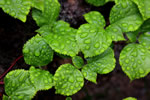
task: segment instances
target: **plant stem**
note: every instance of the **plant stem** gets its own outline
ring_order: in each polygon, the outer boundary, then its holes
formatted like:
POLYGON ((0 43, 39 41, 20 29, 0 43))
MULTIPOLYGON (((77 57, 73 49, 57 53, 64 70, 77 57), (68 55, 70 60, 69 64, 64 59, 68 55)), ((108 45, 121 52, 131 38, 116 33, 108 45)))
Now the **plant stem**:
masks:
MULTIPOLYGON (((23 56, 22 55, 18 57, 11 65, 0 77, 0 80, 9 72, 19 59, 21 59, 23 56)), ((0 83, 1 85, 1 81, 0 83)))
POLYGON ((0 82, 0 85, 3 85, 4 83, 5 82, 0 82))

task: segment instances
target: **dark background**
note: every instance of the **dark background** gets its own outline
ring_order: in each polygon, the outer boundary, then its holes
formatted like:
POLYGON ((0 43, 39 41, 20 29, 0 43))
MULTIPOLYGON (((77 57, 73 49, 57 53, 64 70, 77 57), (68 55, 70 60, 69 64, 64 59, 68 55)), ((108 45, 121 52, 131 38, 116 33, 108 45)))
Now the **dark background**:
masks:
MULTIPOLYGON (((150 100, 150 75, 146 76, 146 77, 141 79, 135 80, 132 83, 129 79, 122 71, 118 61, 119 56, 120 52, 126 44, 125 40, 121 42, 115 42, 114 44, 114 48, 115 56, 117 61, 115 70, 112 72, 106 75, 98 75, 97 82, 97 84, 92 83, 88 81, 85 81, 85 84, 83 88, 77 93, 72 96, 73 100, 121 100, 126 97, 131 96, 138 98, 138 100, 150 100)), ((32 18, 31 14, 32 10, 29 15, 26 23, 22 23, 22 22, 18 20, 13 18, 5 13, 0 8, 0 75, 6 71, 14 60, 21 55, 22 55, 22 48, 25 42, 37 33, 34 31, 39 28, 38 27, 35 22, 32 18)), ((82 0, 59 0, 62 6, 61 5, 61 10, 60 14, 59 19, 64 20, 70 23, 72 27, 77 28, 81 25, 81 24, 86 23, 83 17, 83 14, 94 10, 101 12, 105 17, 105 19, 107 23, 108 26, 109 24, 109 14, 111 7, 115 4, 112 2, 106 4, 106 5, 99 7, 95 7, 90 5, 86 3, 82 0)), ((51 89, 47 91, 41 91, 37 93, 33 100, 65 100, 66 97, 60 95, 56 95, 55 92, 54 88, 51 89)), ((66 63, 71 62, 71 59, 64 59, 57 56, 55 56, 53 62, 52 62, 48 65, 42 68, 49 70, 53 74, 57 68, 62 64, 66 63)), ((18 61, 15 65, 12 70, 15 69, 22 69, 20 68, 28 69, 30 65, 26 65, 23 59, 22 57, 22 59, 18 61)), ((4 93, 3 85, 0 85, 0 93, 4 93)))

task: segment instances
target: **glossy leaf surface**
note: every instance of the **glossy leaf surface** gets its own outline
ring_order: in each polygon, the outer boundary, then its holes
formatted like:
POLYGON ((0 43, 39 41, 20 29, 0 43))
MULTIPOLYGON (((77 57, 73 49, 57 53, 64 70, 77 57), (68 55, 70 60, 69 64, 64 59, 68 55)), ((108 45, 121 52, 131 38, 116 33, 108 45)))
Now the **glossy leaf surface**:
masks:
POLYGON ((108 48, 105 52, 95 57, 93 57, 86 60, 88 60, 88 64, 83 67, 82 72, 83 74, 86 79, 95 83, 96 83, 97 73, 100 74, 106 74, 112 71, 115 67, 115 61, 116 63, 114 56, 113 50, 110 48, 108 48))
POLYGON ((42 37, 38 35, 36 35, 36 36, 32 38, 28 41, 27 42, 24 46, 23 49, 24 59, 27 64, 35 66, 42 66, 46 65, 52 61, 53 57, 53 52, 52 50, 42 37))
POLYGON ((61 65, 57 70, 54 76, 54 81, 56 92, 56 93, 68 96, 72 95, 76 93, 83 87, 84 83, 84 81, 82 73, 80 71, 70 64, 63 64, 65 65, 61 65))
POLYGON ((150 61, 149 63, 150 59, 150 51, 140 44, 130 44, 126 46, 122 51, 120 55, 120 63, 122 67, 122 69, 127 75, 131 80, 138 79, 146 76, 150 71, 150 61))

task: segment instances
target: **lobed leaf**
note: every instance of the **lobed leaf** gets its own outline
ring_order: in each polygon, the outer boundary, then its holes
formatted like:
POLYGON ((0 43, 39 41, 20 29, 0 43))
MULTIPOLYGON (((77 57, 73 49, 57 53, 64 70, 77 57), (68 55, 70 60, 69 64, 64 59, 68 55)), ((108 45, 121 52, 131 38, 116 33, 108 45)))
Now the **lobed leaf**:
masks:
POLYGON ((44 10, 42 11, 35 9, 33 9, 32 14, 33 18, 36 22, 39 27, 40 25, 40 27, 44 25, 51 25, 52 27, 53 24, 57 19, 59 15, 60 9, 60 5, 58 1, 59 0, 45 0, 44 3, 44 10))
POLYGON ((30 75, 31 82, 34 86, 36 89, 36 91, 43 90, 47 90, 51 88, 52 88, 53 84, 53 75, 51 74, 47 71, 39 69, 34 68, 36 67, 31 66, 29 71, 30 75))
POLYGON ((122 66, 122 70, 126 73, 131 80, 138 79, 146 76, 150 71, 150 65, 149 67, 150 63, 149 61, 150 59, 150 51, 140 44, 130 44, 126 46, 122 51, 120 55, 120 65, 122 66))
POLYGON ((22 21, 23 22, 27 21, 26 20, 26 17, 28 14, 30 10, 32 3, 32 1, 30 0, 0 0, 0 6, 3 10, 3 11, 7 13, 13 17, 18 19, 22 21))
POLYGON ((63 64, 65 65, 61 65, 56 71, 54 77, 54 83, 55 85, 56 93, 68 96, 75 94, 77 92, 83 87, 84 83, 84 79, 82 73, 80 71, 70 64, 63 64))
POLYGON ((115 67, 115 61, 116 63, 114 56, 113 50, 110 48, 108 48, 105 52, 100 55, 99 55, 95 57, 89 58, 88 60, 88 64, 83 67, 82 72, 85 78, 86 79, 92 82, 96 83, 97 73, 100 74, 106 74, 112 71, 115 67))
POLYGON ((25 62, 30 65, 37 66, 44 66, 51 62, 53 58, 53 52, 52 50, 42 37, 38 35, 36 35, 36 36, 32 38, 28 41, 27 42, 24 46, 23 49, 23 53, 25 62))
POLYGON ((10 99, 15 100, 31 100, 35 94, 36 92, 35 88, 31 82, 30 83, 29 73, 28 71, 22 70, 16 70, 9 72, 4 79, 5 85, 5 91, 7 95, 8 95, 10 99))
POLYGON ((77 55, 79 51, 79 47, 78 46, 75 38, 76 34, 76 29, 71 28, 69 24, 63 21, 59 21, 55 23, 52 29, 52 35, 50 32, 48 35, 44 36, 45 39, 52 49, 61 54, 67 55, 70 56, 76 56, 76 53, 77 55))

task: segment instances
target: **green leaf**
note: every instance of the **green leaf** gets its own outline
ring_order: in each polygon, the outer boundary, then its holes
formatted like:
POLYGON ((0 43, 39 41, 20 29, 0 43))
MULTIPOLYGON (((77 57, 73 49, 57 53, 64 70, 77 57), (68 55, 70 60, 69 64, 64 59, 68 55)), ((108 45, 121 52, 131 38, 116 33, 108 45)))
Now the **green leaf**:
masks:
POLYGON ((84 66, 84 62, 82 58, 83 57, 78 56, 76 56, 72 58, 72 61, 75 67, 79 69, 82 68, 83 64, 84 66))
POLYGON ((70 97, 68 97, 64 100, 72 100, 72 98, 70 97))
POLYGON ((110 22, 111 24, 115 24, 115 26, 117 26, 121 28, 122 32, 128 32, 137 30, 143 22, 142 16, 141 16, 137 7, 134 3, 128 0, 124 1, 126 2, 119 3, 115 5, 112 9, 110 13, 110 22))
POLYGON ((75 94, 77 92, 83 87, 84 83, 84 79, 82 73, 80 71, 70 64, 63 64, 65 65, 61 65, 57 70, 54 76, 54 81, 56 92, 56 93, 61 94, 67 96, 69 96, 75 94))
POLYGON ((143 34, 139 37, 139 42, 148 49, 150 50, 150 32, 147 32, 143 34))
POLYGON ((127 32, 126 34, 130 42, 136 42, 138 34, 138 32, 134 31, 136 32, 127 32))
POLYGON ((3 100, 9 100, 9 97, 3 94, 3 100))
POLYGON ((128 97, 126 98, 122 100, 138 100, 136 98, 132 97, 128 97))
POLYGON ((109 1, 113 1, 111 0, 85 0, 86 2, 92 5, 97 6, 101 6, 108 2, 109 1))
POLYGON ((95 57, 89 58, 88 60, 88 64, 83 67, 82 72, 85 78, 90 81, 96 83, 97 73, 100 74, 106 74, 112 71, 115 67, 115 61, 116 63, 114 56, 113 50, 110 48, 108 48, 105 52, 100 55, 99 55, 95 57))
POLYGON ((110 34, 112 40, 115 41, 121 41, 125 40, 125 39, 122 33, 123 33, 120 27, 114 24, 110 25, 106 28, 106 33, 109 34, 110 34))
POLYGON ((146 76, 150 71, 150 65, 149 67, 150 63, 149 61, 150 59, 150 51, 149 51, 143 46, 139 44, 131 44, 127 45, 121 52, 120 57, 119 61, 120 59, 120 64, 122 67, 122 69, 127 75, 131 80, 138 79, 146 76))
POLYGON ((24 46, 23 49, 24 59, 27 64, 35 66, 44 66, 51 62, 53 58, 53 52, 52 50, 42 37, 37 34, 36 36, 32 38, 28 41, 27 42, 24 46))
POLYGON ((150 18, 150 1, 148 0, 131 0, 136 3, 144 19, 145 20, 149 18, 150 18))
POLYGON ((35 88, 31 82, 30 83, 29 73, 28 71, 22 70, 15 70, 10 72, 9 72, 4 79, 5 85, 5 91, 7 95, 8 95, 11 100, 31 100, 35 94, 36 92, 35 88))
POLYGON ((97 26, 98 27, 105 27, 106 23, 105 24, 105 20, 103 16, 103 14, 102 16, 99 12, 95 11, 91 11, 91 12, 84 14, 84 17, 89 24, 92 24, 97 26))
POLYGON ((104 52, 110 45, 112 41, 110 35, 109 37, 109 33, 108 35, 103 28, 99 27, 100 28, 96 27, 94 26, 96 25, 88 24, 84 24, 82 25, 81 25, 77 32, 77 34, 76 38, 79 46, 84 55, 85 59, 87 57, 92 57, 100 54, 104 52))
POLYGON ((52 88, 53 84, 53 75, 51 74, 47 71, 39 69, 36 69, 36 68, 32 66, 32 68, 31 66, 29 71, 30 75, 30 78, 33 85, 35 86, 36 90, 36 91, 43 90, 47 90, 51 88, 52 88))
POLYGON ((55 23, 53 27, 52 32, 53 34, 50 33, 50 34, 44 37, 45 39, 52 49, 61 54, 62 54, 70 56, 76 56, 77 53, 78 55, 79 49, 79 48, 76 41, 75 36, 76 38, 76 29, 71 28, 69 24, 63 21, 59 21, 55 23))
POLYGON ((140 32, 150 32, 150 19, 149 19, 145 21, 144 22, 141 26, 137 31, 140 32))
POLYGON ((32 6, 42 11, 44 11, 44 0, 32 0, 32 6))
POLYGON ((32 4, 31 0, 0 0, 0 6, 3 10, 3 11, 7 13, 13 17, 18 19, 22 21, 23 22, 27 21, 26 20, 26 17, 28 14, 30 10, 32 4))
POLYGON ((59 15, 60 9, 60 5, 58 1, 56 0, 45 0, 44 3, 44 10, 42 11, 36 10, 38 9, 33 9, 32 12, 33 19, 36 21, 37 25, 41 27, 41 26, 46 25, 51 25, 52 27, 53 24, 57 19, 59 15))

